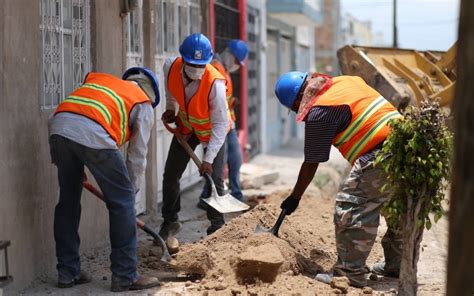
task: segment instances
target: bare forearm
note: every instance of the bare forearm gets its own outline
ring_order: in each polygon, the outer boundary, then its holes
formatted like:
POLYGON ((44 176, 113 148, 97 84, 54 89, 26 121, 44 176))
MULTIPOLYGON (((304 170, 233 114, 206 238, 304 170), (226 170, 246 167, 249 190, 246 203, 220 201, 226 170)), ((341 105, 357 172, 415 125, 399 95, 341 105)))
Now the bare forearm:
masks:
POLYGON ((309 163, 303 162, 303 163, 300 169, 297 182, 295 186, 291 195, 296 198, 300 199, 313 179, 318 167, 319 163, 309 163))

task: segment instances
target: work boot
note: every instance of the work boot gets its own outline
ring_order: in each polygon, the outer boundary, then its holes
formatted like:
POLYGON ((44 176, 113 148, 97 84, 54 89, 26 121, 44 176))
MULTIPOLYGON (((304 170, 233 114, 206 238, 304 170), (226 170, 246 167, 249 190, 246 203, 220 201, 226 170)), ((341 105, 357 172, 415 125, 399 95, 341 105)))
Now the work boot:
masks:
POLYGON ((166 241, 170 236, 174 236, 180 231, 181 227, 181 223, 180 223, 176 221, 174 222, 164 221, 161 225, 160 229, 159 234, 164 241, 166 241))
POLYGON ((208 227, 206 231, 208 236, 209 235, 210 235, 219 229, 223 227, 223 224, 210 224, 212 225, 208 227))
POLYGON ((111 291, 114 292, 122 292, 132 290, 140 290, 152 288, 160 285, 160 284, 159 280, 155 277, 150 277, 141 275, 136 281, 130 284, 124 284, 118 281, 112 281, 111 287, 111 291))
POLYGON ((61 288, 70 288, 74 286, 91 282, 92 278, 86 273, 82 271, 81 270, 79 277, 69 282, 63 282, 58 280, 58 287, 61 288))
POLYGON ((207 210, 208 204, 205 202, 200 198, 198 204, 197 202, 197 206, 199 209, 206 210, 207 210))
POLYGON ((391 269, 386 269, 385 266, 385 262, 377 262, 372 268, 372 273, 386 277, 399 278, 399 270, 391 269))

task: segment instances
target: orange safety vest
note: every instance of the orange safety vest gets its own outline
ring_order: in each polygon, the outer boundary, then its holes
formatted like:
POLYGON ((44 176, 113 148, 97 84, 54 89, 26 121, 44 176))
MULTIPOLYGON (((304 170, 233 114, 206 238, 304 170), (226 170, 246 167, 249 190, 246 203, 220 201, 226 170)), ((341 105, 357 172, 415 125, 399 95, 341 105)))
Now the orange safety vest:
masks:
POLYGON ((55 115, 61 112, 69 112, 85 116, 93 120, 102 126, 116 143, 119 147, 126 142, 130 137, 129 119, 131 110, 136 104, 145 103, 151 103, 150 100, 140 87, 129 81, 123 80, 109 74, 91 72, 86 76, 84 84, 71 93, 56 109, 55 115))
POLYGON ((340 76, 333 78, 333 85, 317 99, 313 106, 328 106, 349 105, 352 114, 352 118, 349 126, 338 134, 333 141, 333 145, 337 147, 344 157, 352 164, 361 156, 372 149, 387 138, 390 130, 387 124, 390 119, 402 116, 393 105, 372 88, 366 84, 364 80, 356 76, 340 76))
MULTIPOLYGON (((185 89, 182 77, 182 72, 183 62, 181 57, 175 59, 168 72, 167 87, 171 94, 177 100, 179 107, 178 117, 177 121, 179 129, 182 134, 187 134, 194 133, 201 142, 207 143, 211 140, 212 124, 210 117, 209 104, 209 97, 214 81, 219 79, 226 80, 212 65, 207 64, 199 86, 192 98, 186 104, 185 95, 185 89)), ((230 120, 228 132, 233 124, 230 120)), ((228 106, 227 107, 227 113, 230 118, 228 106)))
POLYGON ((222 63, 215 59, 211 61, 211 65, 213 66, 225 77, 226 81, 226 97, 230 112, 230 117, 233 122, 237 121, 236 120, 236 117, 234 109, 235 104, 235 100, 233 97, 233 89, 232 80, 230 75, 226 70, 222 64, 222 63))

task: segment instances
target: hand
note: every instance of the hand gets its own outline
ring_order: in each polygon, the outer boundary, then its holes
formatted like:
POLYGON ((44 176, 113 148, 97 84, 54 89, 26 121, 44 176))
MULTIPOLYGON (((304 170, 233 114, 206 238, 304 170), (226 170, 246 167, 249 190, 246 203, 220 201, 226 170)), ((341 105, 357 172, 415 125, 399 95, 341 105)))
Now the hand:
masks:
POLYGON ((208 163, 209 162, 204 161, 201 166, 199 170, 200 175, 202 176, 206 173, 210 176, 212 175, 213 171, 212 164, 208 163))
POLYGON ((290 215, 295 211, 299 204, 300 200, 290 195, 282 202, 280 208, 286 210, 286 215, 290 215))
POLYGON ((175 112, 172 110, 166 110, 162 115, 161 119, 165 121, 167 123, 174 123, 176 120, 175 112))

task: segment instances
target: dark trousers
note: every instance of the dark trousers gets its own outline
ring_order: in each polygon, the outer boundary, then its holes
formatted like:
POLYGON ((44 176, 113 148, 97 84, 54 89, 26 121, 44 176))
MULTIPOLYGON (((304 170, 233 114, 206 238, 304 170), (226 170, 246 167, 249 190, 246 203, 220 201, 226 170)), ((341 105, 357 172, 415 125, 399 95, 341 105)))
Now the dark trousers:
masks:
MULTIPOLYGON (((80 199, 83 186, 84 165, 90 170, 104 195, 106 205, 109 212, 109 232, 111 244, 111 253, 110 258, 111 262, 112 280, 127 283, 131 283, 138 278, 137 270, 137 252, 135 209, 135 193, 123 157, 119 150, 111 149, 94 149, 86 147, 61 136, 53 135, 50 139, 50 145, 52 161, 57 167, 60 191, 59 201, 55 208, 54 229, 54 234, 56 245, 57 266, 59 282, 69 282, 79 277, 80 271, 80 263, 79 250, 80 240, 78 231, 81 213, 80 199)), ((97 200, 97 206, 101 206, 101 201, 97 200)))
MULTIPOLYGON (((162 215, 165 221, 172 222, 178 221, 178 213, 180 210, 180 180, 190 159, 190 157, 175 137, 173 137, 169 150, 165 166, 163 185, 163 198, 162 215)), ((213 162, 213 171, 212 178, 216 186, 217 191, 219 195, 224 195, 224 182, 223 178, 225 147, 225 143, 224 143, 213 162)), ((223 215, 211 207, 207 207, 207 216, 212 225, 217 226, 222 226, 224 223, 224 219, 223 215)), ((190 147, 194 150, 200 142, 194 134, 187 140, 190 147)))

